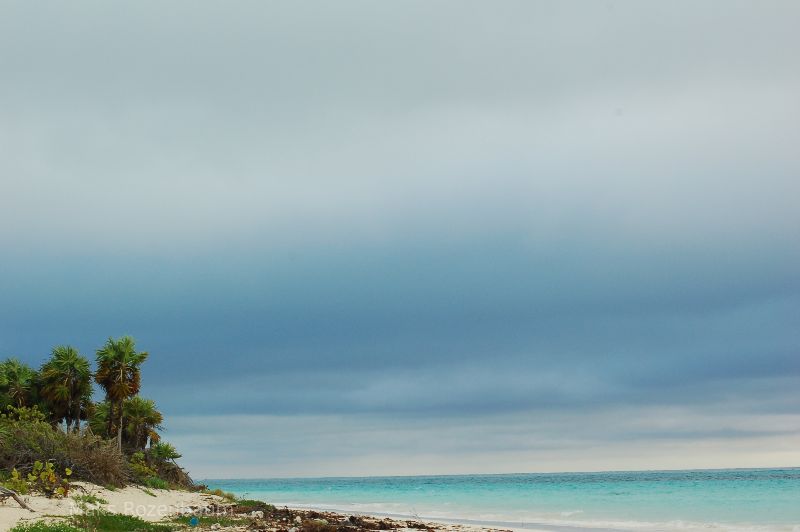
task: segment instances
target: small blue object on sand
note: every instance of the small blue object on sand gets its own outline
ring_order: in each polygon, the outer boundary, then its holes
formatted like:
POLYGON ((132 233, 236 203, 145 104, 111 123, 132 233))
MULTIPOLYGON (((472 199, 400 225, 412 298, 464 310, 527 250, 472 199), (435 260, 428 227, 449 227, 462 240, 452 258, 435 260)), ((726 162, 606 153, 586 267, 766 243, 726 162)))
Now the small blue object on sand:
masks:
POLYGON ((197 516, 192 516, 189 521, 189 526, 191 527, 195 527, 199 525, 199 520, 197 516))

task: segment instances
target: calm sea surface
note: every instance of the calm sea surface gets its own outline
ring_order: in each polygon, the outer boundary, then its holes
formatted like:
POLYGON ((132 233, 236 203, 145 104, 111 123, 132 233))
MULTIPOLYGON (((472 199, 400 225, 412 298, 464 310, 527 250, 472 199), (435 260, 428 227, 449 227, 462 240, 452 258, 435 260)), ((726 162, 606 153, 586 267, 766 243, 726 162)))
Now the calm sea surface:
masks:
POLYGON ((281 506, 337 510, 345 512, 452 520, 468 520, 487 524, 553 530, 568 530, 572 527, 623 530, 784 530, 800 532, 800 468, 781 469, 675 471, 442 476, 290 479, 205 480, 209 486, 281 506))

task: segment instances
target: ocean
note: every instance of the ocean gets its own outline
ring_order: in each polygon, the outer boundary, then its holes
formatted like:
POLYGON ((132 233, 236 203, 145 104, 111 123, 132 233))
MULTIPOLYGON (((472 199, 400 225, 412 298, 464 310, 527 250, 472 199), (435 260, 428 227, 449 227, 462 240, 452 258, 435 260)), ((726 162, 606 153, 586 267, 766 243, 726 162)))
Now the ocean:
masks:
POLYGON ((800 468, 749 469, 532 474, 271 479, 206 480, 207 485, 247 498, 263 500, 279 506, 334 510, 344 512, 451 521, 506 527, 566 531, 578 529, 631 530, 768 530, 800 531, 800 468))

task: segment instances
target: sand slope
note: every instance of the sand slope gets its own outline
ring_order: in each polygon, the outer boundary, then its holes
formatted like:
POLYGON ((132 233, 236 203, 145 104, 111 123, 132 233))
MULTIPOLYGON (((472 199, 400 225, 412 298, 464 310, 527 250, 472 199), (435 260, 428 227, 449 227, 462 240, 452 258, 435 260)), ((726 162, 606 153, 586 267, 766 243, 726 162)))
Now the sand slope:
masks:
POLYGON ((4 503, 0 503, 0 532, 8 531, 19 522, 35 520, 54 515, 69 515, 80 511, 72 495, 92 494, 109 502, 100 506, 113 513, 136 515, 148 521, 156 521, 175 514, 188 507, 203 508, 223 500, 219 497, 200 493, 183 491, 148 489, 155 497, 136 487, 128 487, 114 491, 88 483, 76 482, 70 497, 63 499, 51 499, 36 495, 26 495, 22 497, 35 513, 23 509, 12 499, 7 499, 4 503))

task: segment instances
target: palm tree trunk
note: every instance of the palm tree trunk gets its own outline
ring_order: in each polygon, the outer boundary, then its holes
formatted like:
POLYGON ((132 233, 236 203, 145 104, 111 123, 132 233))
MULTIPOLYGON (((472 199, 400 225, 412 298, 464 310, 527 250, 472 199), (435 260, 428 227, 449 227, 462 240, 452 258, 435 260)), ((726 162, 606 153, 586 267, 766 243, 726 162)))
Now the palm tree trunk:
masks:
POLYGON ((122 449, 122 436, 123 414, 123 405, 122 401, 119 401, 118 406, 118 412, 119 416, 118 420, 117 435, 118 448, 121 453, 122 449))
POLYGON ((65 418, 66 424, 66 432, 69 433, 71 429, 72 423, 72 395, 70 392, 67 399, 67 406, 65 418))
POLYGON ((114 418, 114 403, 109 400, 109 408, 107 424, 108 424, 107 431, 107 437, 111 438, 112 434, 112 430, 114 418))
POLYGON ((76 406, 74 414, 74 432, 80 432, 80 424, 81 410, 82 402, 83 401, 79 400, 76 402, 76 406))

